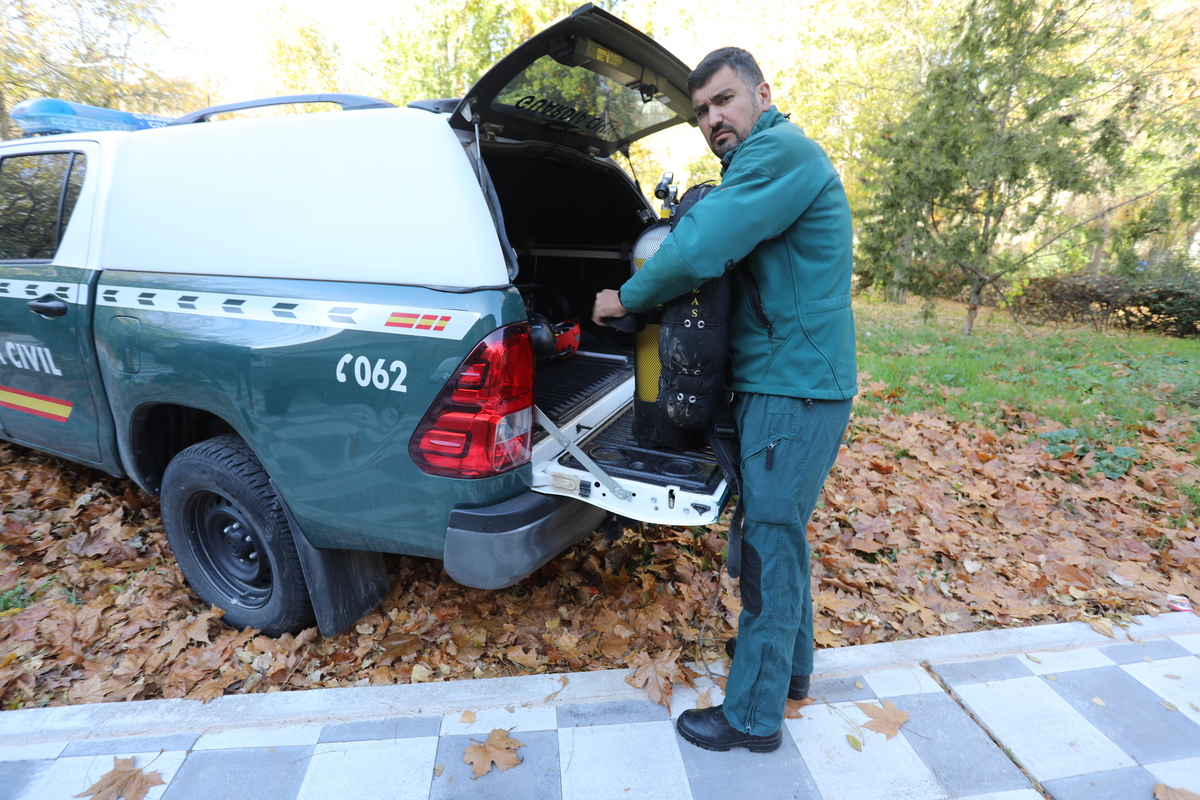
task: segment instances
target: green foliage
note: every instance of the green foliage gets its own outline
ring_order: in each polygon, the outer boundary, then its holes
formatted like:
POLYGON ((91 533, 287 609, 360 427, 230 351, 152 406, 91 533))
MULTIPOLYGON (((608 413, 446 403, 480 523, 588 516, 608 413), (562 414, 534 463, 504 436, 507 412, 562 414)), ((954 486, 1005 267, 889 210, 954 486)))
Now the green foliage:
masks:
POLYGON ((22 577, 14 588, 0 593, 0 613, 12 610, 25 608, 33 601, 40 587, 29 587, 22 577))
POLYGON ((340 49, 336 41, 332 41, 318 25, 311 22, 292 26, 276 35, 270 44, 269 59, 271 71, 277 85, 275 92, 282 95, 349 91, 344 75, 344 65, 340 49))
POLYGON ((1079 442, 1080 432, 1072 428, 1037 433, 1035 436, 1046 441, 1044 448, 1053 457, 1058 458, 1068 454, 1081 458, 1089 454, 1093 456, 1094 469, 1092 474, 1102 474, 1111 479, 1116 479, 1125 475, 1139 457, 1137 450, 1127 446, 1119 446, 1108 449, 1096 449, 1085 439, 1079 442))
POLYGON ((20 100, 44 96, 104 107, 147 113, 174 114, 197 108, 199 93, 188 81, 163 77, 147 66, 150 57, 142 48, 163 36, 157 20, 161 10, 156 0, 106 0, 100 3, 81 0, 8 0, 0 6, 0 138, 12 138, 19 134, 8 118, 8 111, 20 100))

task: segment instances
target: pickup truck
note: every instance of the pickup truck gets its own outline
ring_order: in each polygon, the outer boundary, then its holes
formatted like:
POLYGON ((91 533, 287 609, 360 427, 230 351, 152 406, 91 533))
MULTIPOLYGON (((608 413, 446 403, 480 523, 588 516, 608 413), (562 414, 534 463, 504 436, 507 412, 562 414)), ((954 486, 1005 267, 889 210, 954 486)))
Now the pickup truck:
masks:
POLYGON ((612 156, 636 139, 681 122, 695 124, 683 63, 621 20, 589 4, 532 38, 499 62, 463 98, 414 102, 405 108, 353 95, 292 96, 205 109, 181 118, 104 131, 104 114, 64 124, 53 99, 29 101, 12 114, 33 130, 62 132, 0 143, 0 438, 131 479, 161 499, 165 533, 191 587, 202 600, 225 611, 225 622, 274 635, 316 624, 328 636, 347 627, 387 595, 383 552, 442 559, 451 578, 472 587, 501 588, 515 583, 592 531, 617 519, 700 526, 717 520, 728 486, 708 449, 665 451, 640 446, 631 433, 635 364, 632 335, 590 323, 592 297, 628 277, 632 246, 659 217, 612 156), (212 121, 228 111, 315 100, 338 103, 343 110, 212 121))

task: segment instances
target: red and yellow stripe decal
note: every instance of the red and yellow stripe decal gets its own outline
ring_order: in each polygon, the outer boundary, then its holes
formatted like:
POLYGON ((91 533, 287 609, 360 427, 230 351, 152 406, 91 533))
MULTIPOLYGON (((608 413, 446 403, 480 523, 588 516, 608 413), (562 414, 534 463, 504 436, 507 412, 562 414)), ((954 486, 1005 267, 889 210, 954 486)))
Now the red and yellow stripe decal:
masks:
POLYGON ((427 330, 442 331, 451 320, 452 316, 422 315, 411 313, 392 312, 385 325, 389 327, 412 328, 420 330, 427 330))
POLYGON ((0 386, 0 407, 16 410, 59 422, 67 422, 72 411, 73 403, 55 398, 20 390, 5 386, 0 386))

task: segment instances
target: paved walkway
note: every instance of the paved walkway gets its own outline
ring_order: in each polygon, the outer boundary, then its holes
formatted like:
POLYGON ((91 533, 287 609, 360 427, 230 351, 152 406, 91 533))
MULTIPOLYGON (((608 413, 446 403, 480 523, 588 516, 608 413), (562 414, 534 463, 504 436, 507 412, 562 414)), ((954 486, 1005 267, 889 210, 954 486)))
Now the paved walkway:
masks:
POLYGON ((165 780, 146 795, 149 800, 445 799, 596 800, 722 800, 792 798, 835 800, 965 799, 976 800, 1150 800, 1156 782, 1200 793, 1200 616, 1180 612, 1147 619, 1110 640, 1080 622, 819 651, 812 693, 820 702, 806 708, 802 719, 787 720, 783 748, 769 755, 701 751, 678 738, 671 719, 696 702, 694 691, 678 691, 670 712, 624 682, 625 670, 571 674, 565 688, 554 675, 401 686, 322 690, 224 697, 205 705, 187 700, 164 700, 0 712, 0 800, 66 800, 87 790, 122 756, 165 780), (523 763, 473 780, 463 752, 496 728, 512 729, 523 763), (880 703, 886 697, 911 717, 891 740, 863 727, 868 718, 853 701, 880 703), (861 753, 850 747, 848 735, 863 742, 861 753))

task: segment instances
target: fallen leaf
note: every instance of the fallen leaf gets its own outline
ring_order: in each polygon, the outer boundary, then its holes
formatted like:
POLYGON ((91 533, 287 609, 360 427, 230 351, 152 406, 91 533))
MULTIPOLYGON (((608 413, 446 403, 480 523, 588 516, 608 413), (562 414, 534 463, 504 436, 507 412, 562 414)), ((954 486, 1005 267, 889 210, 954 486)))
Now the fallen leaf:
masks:
POLYGON ((1171 674, 1165 674, 1164 677, 1168 679, 1177 680, 1181 680, 1181 677, 1177 675, 1171 674))
POLYGON ((708 708, 712 706, 711 693, 712 689, 710 688, 698 692, 697 700, 695 707, 698 709, 708 708))
POLYGON ((434 774, 435 778, 439 777, 443 774, 444 770, 444 764, 438 764, 434 769, 434 774))
POLYGON ((884 699, 882 707, 862 702, 855 702, 856 706, 871 718, 863 727, 885 735, 888 740, 897 735, 901 726, 910 719, 908 712, 898 708, 890 700, 884 699))
POLYGON ((1170 787, 1158 782, 1154 787, 1154 796, 1155 800, 1200 800, 1200 796, 1188 790, 1170 787))
POLYGON ((1112 622, 1106 618, 1092 619, 1089 623, 1090 627, 1099 633, 1110 638, 1115 638, 1112 622))
POLYGON ((786 701, 785 718, 792 719, 797 719, 802 718, 801 709, 816 702, 813 698, 808 697, 798 700, 789 699, 786 701))
POLYGON ((1055 681, 1059 680, 1056 676, 1047 674, 1043 676, 1046 680, 1055 681))
POLYGON ((862 752, 863 746, 862 742, 856 737, 852 735, 847 735, 846 737, 851 747, 858 752, 862 752))
POLYGON ((1027 654, 1027 658, 1031 661, 1035 663, 1043 663, 1041 659, 1031 654, 1027 654))
POLYGON ((864 688, 862 682, 857 680, 856 680, 854 685, 856 689, 861 690, 864 688))
POLYGON ((624 680, 636 688, 646 688, 651 700, 669 707, 673 692, 672 683, 683 683, 691 687, 691 676, 678 662, 682 650, 672 650, 662 653, 653 659, 643 651, 636 652, 630 660, 630 664, 634 667, 634 672, 624 680))
POLYGON ((92 800, 143 800, 150 788, 164 784, 160 772, 147 773, 135 766, 136 757, 121 759, 114 757, 114 768, 101 776, 99 780, 83 792, 73 797, 80 798, 91 796, 92 800))
POLYGON ((1095 697, 1091 699, 1093 703, 1102 706, 1106 706, 1106 704, 1100 697, 1095 697))
POLYGON ((1153 663, 1153 659, 1148 656, 1143 656, 1143 660, 1146 662, 1153 663))
POLYGON ((509 736, 511 729, 494 729, 484 743, 476 742, 467 747, 462 761, 473 766, 473 780, 489 773, 493 762, 501 772, 520 764, 522 759, 516 751, 525 745, 509 736))
POLYGON ((465 710, 462 714, 460 718, 460 722, 464 724, 470 724, 476 722, 476 716, 473 711, 465 710))
POLYGON ((427 682, 432 675, 432 671, 427 667, 421 664, 418 664, 413 667, 411 674, 411 679, 413 683, 427 682))
POLYGON ((569 678, 567 675, 563 675, 558 679, 557 679, 560 684, 560 689, 553 692, 542 701, 546 703, 552 702, 558 695, 569 683, 569 678))
POLYGON ((1193 702, 1189 702, 1189 706, 1195 711, 1200 712, 1200 706, 1197 706, 1197 704, 1193 702))
POLYGON ((1167 710, 1173 712, 1177 712, 1178 710, 1177 706, 1169 702, 1165 701, 1160 701, 1160 705, 1161 705, 1167 710))

